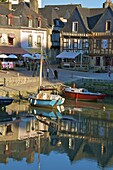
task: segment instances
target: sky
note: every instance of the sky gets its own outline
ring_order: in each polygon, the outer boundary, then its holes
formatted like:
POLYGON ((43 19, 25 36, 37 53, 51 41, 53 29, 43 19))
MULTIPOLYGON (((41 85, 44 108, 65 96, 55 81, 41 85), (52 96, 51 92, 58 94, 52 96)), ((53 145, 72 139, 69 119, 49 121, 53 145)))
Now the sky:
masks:
POLYGON ((102 8, 103 7, 103 3, 107 0, 42 0, 42 7, 44 7, 46 5, 56 5, 71 4, 80 4, 83 6, 81 7, 94 8, 102 8))

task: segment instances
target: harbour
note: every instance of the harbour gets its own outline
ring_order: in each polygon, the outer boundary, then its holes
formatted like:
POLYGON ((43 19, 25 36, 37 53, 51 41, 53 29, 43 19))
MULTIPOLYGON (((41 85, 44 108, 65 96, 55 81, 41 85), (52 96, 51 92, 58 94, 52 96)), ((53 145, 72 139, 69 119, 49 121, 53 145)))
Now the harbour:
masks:
POLYGON ((11 169, 13 163, 15 170, 21 167, 34 170, 36 169, 40 170, 51 169, 65 169, 69 170, 78 169, 94 169, 99 170, 104 168, 109 170, 113 168, 112 159, 113 154, 112 150, 113 144, 112 130, 113 124, 113 117, 112 113, 113 107, 112 103, 108 100, 107 102, 99 103, 82 102, 76 103, 72 101, 67 101, 64 106, 64 110, 60 112, 60 116, 53 117, 53 115, 49 117, 43 115, 43 113, 47 112, 52 112, 52 110, 40 109, 32 107, 32 113, 31 108, 26 101, 18 103, 18 102, 12 104, 6 107, 5 111, 1 111, 2 121, 0 121, 0 145, 1 151, 0 162, 0 166, 3 170, 7 169, 11 169), (105 109, 102 107, 105 106, 105 109), (38 111, 36 114, 36 110, 38 111))

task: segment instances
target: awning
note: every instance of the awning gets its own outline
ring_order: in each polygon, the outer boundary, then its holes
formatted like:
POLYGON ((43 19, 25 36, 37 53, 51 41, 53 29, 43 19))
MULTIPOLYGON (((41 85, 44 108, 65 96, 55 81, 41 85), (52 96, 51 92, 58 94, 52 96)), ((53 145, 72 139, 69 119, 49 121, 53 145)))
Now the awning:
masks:
POLYGON ((20 55, 28 53, 27 51, 20 47, 16 47, 6 46, 0 46, 0 53, 3 54, 20 54, 20 55))
POLYGON ((77 56, 81 54, 81 52, 80 51, 76 52, 69 52, 63 51, 63 52, 56 56, 56 58, 61 58, 62 59, 66 58, 69 59, 73 59, 77 57, 77 56))

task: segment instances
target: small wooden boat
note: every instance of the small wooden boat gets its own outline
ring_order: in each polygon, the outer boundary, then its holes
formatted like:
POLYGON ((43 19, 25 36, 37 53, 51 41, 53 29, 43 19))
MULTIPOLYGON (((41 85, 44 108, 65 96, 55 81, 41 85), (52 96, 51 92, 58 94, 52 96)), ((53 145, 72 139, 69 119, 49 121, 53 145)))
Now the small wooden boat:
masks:
MULTIPOLYGON (((29 102, 31 106, 43 107, 47 107, 52 108, 62 105, 64 103, 65 99, 61 96, 57 94, 52 94, 45 91, 45 89, 41 89, 42 85, 42 66, 43 64, 42 59, 42 55, 41 53, 40 62, 40 70, 39 85, 38 92, 35 94, 30 95, 28 99, 29 102)), ((42 49, 41 50, 42 52, 42 49)))
POLYGON ((9 105, 13 102, 14 99, 6 96, 0 96, 0 106, 1 108, 9 105))
POLYGON ((59 95, 52 94, 40 91, 39 93, 33 95, 32 93, 32 96, 29 96, 29 99, 28 99, 31 106, 43 107, 54 108, 63 104, 65 100, 64 98, 59 95))
POLYGON ((94 101, 101 100, 105 98, 106 94, 103 94, 98 92, 96 93, 88 91, 87 89, 81 88, 66 87, 65 89, 64 87, 63 93, 65 98, 73 99, 87 101, 94 101))

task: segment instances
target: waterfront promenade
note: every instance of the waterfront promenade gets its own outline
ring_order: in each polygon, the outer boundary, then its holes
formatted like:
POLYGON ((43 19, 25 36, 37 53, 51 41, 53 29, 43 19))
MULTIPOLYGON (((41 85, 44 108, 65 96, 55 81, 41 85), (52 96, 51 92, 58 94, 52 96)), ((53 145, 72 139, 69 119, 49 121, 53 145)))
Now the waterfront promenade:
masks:
MULTIPOLYGON (((2 95, 7 92, 11 95, 9 96, 19 95, 20 93, 25 95, 33 92, 33 93, 37 91, 38 86, 39 76, 33 75, 33 71, 30 71, 25 68, 18 68, 18 67, 14 69, 16 70, 0 70, 0 84, 3 84, 5 79, 6 86, 5 87, 0 86, 0 95, 2 95), (24 94, 25 93, 27 94, 24 94)), ((76 82, 77 80, 84 79, 92 79, 110 81, 113 83, 113 72, 109 78, 108 73, 102 73, 84 72, 76 71, 65 69, 60 69, 54 66, 53 65, 54 70, 52 68, 50 71, 49 79, 44 78, 43 81, 43 85, 48 84, 52 84, 54 85, 67 83, 72 82, 76 82), (53 71, 56 69, 57 69, 58 73, 58 78, 56 81, 54 78, 53 71)))

